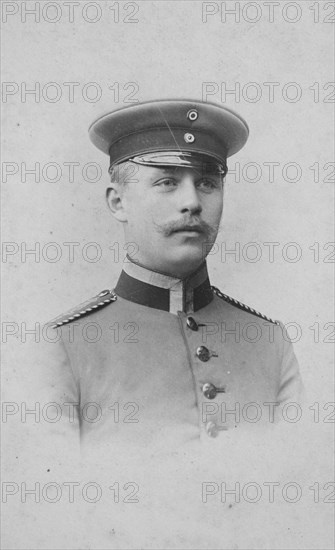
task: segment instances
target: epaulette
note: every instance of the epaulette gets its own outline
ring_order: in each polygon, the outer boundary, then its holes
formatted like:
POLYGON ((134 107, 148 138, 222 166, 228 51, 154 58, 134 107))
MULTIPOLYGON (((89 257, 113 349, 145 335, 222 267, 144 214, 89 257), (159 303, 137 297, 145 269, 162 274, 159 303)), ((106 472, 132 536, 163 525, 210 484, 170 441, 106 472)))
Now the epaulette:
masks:
POLYGON ((108 304, 112 302, 116 301, 117 297, 113 290, 102 290, 99 294, 87 301, 83 303, 78 305, 74 308, 67 312, 54 319, 50 322, 51 328, 56 328, 63 325, 71 322, 77 319, 87 315, 94 311, 95 311, 104 307, 108 304))
POLYGON ((279 321, 278 320, 274 320, 266 316, 250 307, 235 299, 223 293, 216 287, 213 286, 211 287, 213 291, 218 297, 240 309, 257 316, 274 324, 279 325, 280 325, 279 321))

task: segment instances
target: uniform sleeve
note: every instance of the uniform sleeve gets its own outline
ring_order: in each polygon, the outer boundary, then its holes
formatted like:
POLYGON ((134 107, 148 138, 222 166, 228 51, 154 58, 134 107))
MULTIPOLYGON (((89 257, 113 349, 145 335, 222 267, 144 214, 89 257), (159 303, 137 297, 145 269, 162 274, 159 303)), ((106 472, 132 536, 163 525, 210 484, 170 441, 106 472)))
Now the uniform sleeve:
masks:
POLYGON ((78 383, 72 370, 70 360, 60 334, 49 327, 45 333, 49 337, 43 341, 38 356, 38 368, 39 376, 37 392, 40 400, 44 423, 44 437, 56 454, 63 455, 64 453, 77 454, 80 448, 79 395, 78 383))
POLYGON ((293 347, 292 343, 283 324, 279 323, 282 331, 282 358, 281 369, 280 384, 277 401, 281 404, 288 402, 304 403, 305 398, 304 390, 297 359, 293 347))

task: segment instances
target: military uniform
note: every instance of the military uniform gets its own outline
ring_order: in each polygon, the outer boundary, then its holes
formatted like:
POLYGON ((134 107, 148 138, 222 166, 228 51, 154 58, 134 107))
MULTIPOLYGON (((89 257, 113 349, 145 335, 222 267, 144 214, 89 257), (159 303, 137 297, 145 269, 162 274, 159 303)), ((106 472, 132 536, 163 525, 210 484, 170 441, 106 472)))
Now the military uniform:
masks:
POLYGON ((64 382, 59 388, 59 401, 80 404, 76 408, 76 420, 84 439, 92 441, 112 441, 115 437, 146 445, 158 438, 171 440, 177 445, 189 440, 215 437, 228 429, 272 421, 270 403, 282 404, 299 399, 301 384, 297 363, 292 347, 281 324, 266 317, 210 286, 205 263, 200 269, 185 280, 180 280, 148 270, 129 261, 125 265, 114 291, 103 291, 94 299, 54 321, 51 325, 59 334, 63 357, 57 364, 64 374, 57 377, 64 382))
MULTIPOLYGON (((182 279, 158 272, 127 259, 115 288, 101 292, 94 298, 54 320, 50 325, 57 334, 57 344, 50 344, 57 351, 54 371, 57 382, 53 381, 54 397, 58 402, 75 404, 72 427, 81 433, 84 440, 93 444, 101 441, 137 443, 146 446, 158 439, 179 444, 189 441, 208 441, 224 434, 228 430, 274 422, 280 405, 300 399, 301 383, 297 362, 290 342, 281 323, 272 320, 214 288, 210 283, 205 260, 195 272, 182 279)), ((192 160, 192 155, 208 155, 225 170, 227 157, 239 150, 248 138, 248 126, 239 116, 223 108, 199 102, 177 101, 162 101, 130 107, 102 117, 90 129, 91 139, 100 149, 109 154, 111 166, 130 158, 140 164, 187 166, 192 160)))

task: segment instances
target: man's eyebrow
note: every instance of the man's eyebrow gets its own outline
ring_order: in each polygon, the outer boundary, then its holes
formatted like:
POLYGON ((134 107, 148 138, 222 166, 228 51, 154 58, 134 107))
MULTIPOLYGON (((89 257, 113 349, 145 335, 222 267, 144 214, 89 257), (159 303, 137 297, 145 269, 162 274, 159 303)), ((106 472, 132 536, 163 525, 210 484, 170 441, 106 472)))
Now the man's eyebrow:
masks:
POLYGON ((213 167, 212 169, 205 169, 200 173, 207 175, 205 174, 214 175, 221 175, 221 171, 217 168, 213 167))
MULTIPOLYGON (((202 167, 198 167, 192 166, 194 167, 187 167, 195 172, 197 178, 202 178, 208 176, 214 176, 218 177, 223 176, 218 167, 214 166, 202 167)), ((163 175, 175 175, 181 172, 185 167, 179 166, 166 166, 162 167, 156 167, 155 170, 158 170, 152 175, 151 180, 155 180, 163 175)))
POLYGON ((165 173, 174 172, 185 169, 195 170, 194 171, 200 174, 219 174, 221 173, 219 168, 215 166, 204 167, 190 166, 170 166, 172 167, 167 166, 165 167, 157 167, 157 170, 161 171, 165 173))
POLYGON ((162 174, 166 175, 167 174, 171 174, 171 173, 175 174, 176 170, 178 170, 178 167, 172 166, 170 167, 155 167, 155 173, 151 176, 154 178, 158 177, 162 174))
POLYGON ((165 172, 163 173, 175 172, 180 167, 176 166, 165 166, 167 167, 162 167, 156 168, 160 171, 165 172))
POLYGON ((214 168, 206 169, 202 169, 196 170, 197 174, 201 177, 208 176, 221 176, 222 174, 222 173, 218 168, 212 167, 214 168))

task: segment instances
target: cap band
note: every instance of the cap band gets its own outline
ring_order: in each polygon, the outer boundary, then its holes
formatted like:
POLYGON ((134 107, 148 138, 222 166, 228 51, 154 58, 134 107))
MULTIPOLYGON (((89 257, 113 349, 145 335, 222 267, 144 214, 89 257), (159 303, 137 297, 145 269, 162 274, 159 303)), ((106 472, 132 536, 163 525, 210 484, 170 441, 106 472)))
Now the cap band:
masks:
POLYGON ((197 134, 192 142, 185 141, 185 128, 172 128, 161 127, 157 128, 150 128, 129 134, 111 143, 109 148, 110 164, 117 164, 137 156, 142 156, 154 152, 179 151, 180 153, 187 152, 212 156, 218 163, 225 164, 227 156, 224 139, 207 129, 206 131, 198 130, 197 134))

